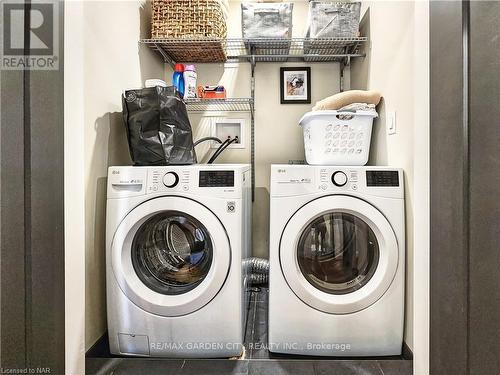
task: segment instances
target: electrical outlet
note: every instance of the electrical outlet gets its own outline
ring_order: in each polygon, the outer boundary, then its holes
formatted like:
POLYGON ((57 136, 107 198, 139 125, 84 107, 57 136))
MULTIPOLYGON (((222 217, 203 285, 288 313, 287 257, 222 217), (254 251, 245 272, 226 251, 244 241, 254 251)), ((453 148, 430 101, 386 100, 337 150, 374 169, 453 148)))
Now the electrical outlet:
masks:
POLYGON ((388 135, 392 135, 396 134, 397 130, 396 125, 396 112, 394 111, 389 111, 391 112, 387 112, 387 124, 386 122, 387 129, 387 133, 388 135))

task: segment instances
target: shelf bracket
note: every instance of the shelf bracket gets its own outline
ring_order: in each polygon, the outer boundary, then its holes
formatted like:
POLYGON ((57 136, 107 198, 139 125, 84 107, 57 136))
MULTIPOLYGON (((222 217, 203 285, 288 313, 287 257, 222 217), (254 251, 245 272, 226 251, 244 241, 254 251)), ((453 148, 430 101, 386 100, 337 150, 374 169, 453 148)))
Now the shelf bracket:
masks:
POLYGON ((169 64, 173 69, 175 64, 175 63, 170 57, 163 49, 161 45, 157 43, 154 43, 154 45, 159 52, 162 56, 164 60, 164 62, 169 64))
POLYGON ((342 58, 340 62, 340 92, 343 92, 345 89, 345 68, 350 65, 351 60, 351 56, 347 56, 343 58, 342 58))
POLYGON ((339 68, 340 78, 339 80, 340 84, 340 92, 343 92, 344 90, 344 76, 345 62, 343 58, 340 62, 340 70, 339 68))

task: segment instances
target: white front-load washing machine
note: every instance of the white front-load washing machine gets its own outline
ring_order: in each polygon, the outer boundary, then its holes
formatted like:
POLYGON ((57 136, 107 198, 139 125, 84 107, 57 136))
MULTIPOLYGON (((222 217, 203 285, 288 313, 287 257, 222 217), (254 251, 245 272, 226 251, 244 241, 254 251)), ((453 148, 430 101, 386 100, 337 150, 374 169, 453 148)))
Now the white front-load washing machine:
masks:
POLYGON ((109 340, 111 353, 120 355, 178 357, 231 357, 242 353, 246 309, 245 276, 241 261, 250 256, 251 204, 250 170, 248 165, 194 165, 190 166, 146 167, 110 167, 108 173, 106 260, 107 268, 107 307, 109 340))
POLYGON ((269 345, 272 352, 306 355, 339 356, 380 356, 401 354, 403 341, 404 309, 405 226, 404 207, 403 170, 381 167, 333 167, 298 165, 273 165, 271 169, 270 236, 269 345))

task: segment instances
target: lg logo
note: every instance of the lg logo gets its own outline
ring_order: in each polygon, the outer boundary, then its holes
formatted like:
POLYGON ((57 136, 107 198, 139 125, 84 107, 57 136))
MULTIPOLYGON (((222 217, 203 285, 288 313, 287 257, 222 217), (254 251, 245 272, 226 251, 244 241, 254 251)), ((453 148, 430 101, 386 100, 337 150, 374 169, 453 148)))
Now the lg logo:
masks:
POLYGON ((230 213, 235 213, 236 211, 236 202, 232 201, 228 201, 230 202, 227 202, 227 212, 230 213))
POLYGON ((59 5, 58 1, 33 2, 29 4, 16 0, 6 0, 1 3, 2 34, 1 63, 2 69, 40 69, 45 70, 58 69, 59 26, 58 13, 59 5))

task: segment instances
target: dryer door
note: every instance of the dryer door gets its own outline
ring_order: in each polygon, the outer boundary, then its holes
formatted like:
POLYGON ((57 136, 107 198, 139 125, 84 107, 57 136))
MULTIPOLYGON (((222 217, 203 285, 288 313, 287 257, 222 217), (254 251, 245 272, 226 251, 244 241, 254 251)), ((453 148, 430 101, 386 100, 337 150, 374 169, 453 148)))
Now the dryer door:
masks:
POLYGON ((146 202, 133 209, 124 219, 119 226, 112 241, 112 266, 113 272, 122 290, 132 302, 146 311, 163 316, 180 316, 196 311, 213 299, 222 287, 229 272, 231 254, 228 236, 221 222, 211 211, 201 204, 188 198, 176 197, 161 197, 146 202))
POLYGON ((396 273, 399 257, 397 239, 391 226, 385 217, 374 207, 362 200, 352 197, 339 195, 319 198, 300 208, 291 218, 283 231, 280 243, 280 260, 282 271, 289 286, 302 301, 312 307, 328 313, 342 314, 352 313, 363 309, 374 303, 387 291, 396 273))

